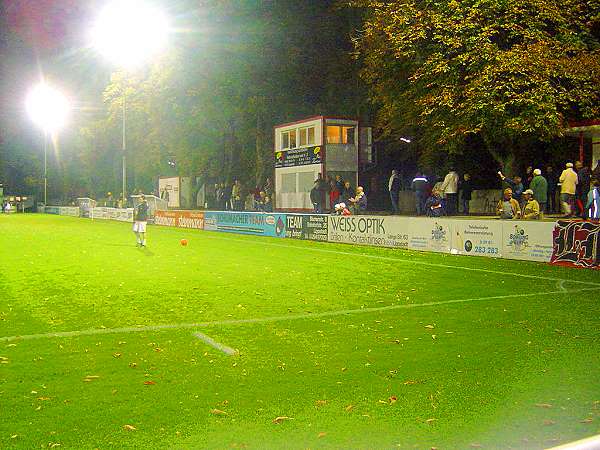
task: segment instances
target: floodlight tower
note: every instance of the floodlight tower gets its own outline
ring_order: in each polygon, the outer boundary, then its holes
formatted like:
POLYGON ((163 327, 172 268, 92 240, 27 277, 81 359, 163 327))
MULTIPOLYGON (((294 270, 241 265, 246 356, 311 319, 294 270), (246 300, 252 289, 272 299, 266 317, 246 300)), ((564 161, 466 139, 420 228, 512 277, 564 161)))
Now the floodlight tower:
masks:
MULTIPOLYGON (((160 52, 166 46, 168 31, 168 20, 163 12, 141 0, 116 0, 107 5, 100 13, 94 26, 91 34, 93 46, 108 59, 126 72, 139 66, 150 57, 160 52)), ((122 196, 123 206, 126 202, 127 177, 126 168, 126 91, 124 87, 122 111, 122 196)))
POLYGON ((45 82, 41 82, 30 91, 26 100, 26 108, 33 122, 42 128, 44 132, 44 205, 47 206, 47 157, 48 135, 57 132, 66 122, 70 108, 70 104, 66 97, 57 90, 49 86, 45 82))

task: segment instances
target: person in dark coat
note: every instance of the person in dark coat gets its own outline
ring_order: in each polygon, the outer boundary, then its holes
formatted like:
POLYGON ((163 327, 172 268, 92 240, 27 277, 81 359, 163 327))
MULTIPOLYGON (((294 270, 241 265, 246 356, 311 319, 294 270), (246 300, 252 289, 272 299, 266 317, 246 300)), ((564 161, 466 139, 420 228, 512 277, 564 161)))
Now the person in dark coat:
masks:
POLYGON ((470 174, 466 173, 463 176, 463 180, 459 183, 459 187, 461 194, 461 198, 463 209, 463 215, 469 215, 469 205, 472 197, 472 193, 473 189, 470 174))
POLYGON ((415 194, 415 204, 417 216, 424 215, 426 212, 425 207, 425 203, 427 199, 429 191, 429 183, 426 177, 419 172, 417 172, 411 183, 411 188, 415 194))
POLYGON ((552 166, 548 165, 546 168, 545 176, 547 183, 547 193, 546 212, 554 214, 558 212, 557 208, 558 204, 556 199, 556 195, 558 183, 558 177, 552 166))
POLYGON ((577 189, 576 194, 576 201, 579 214, 580 217, 585 218, 587 215, 585 206, 587 202, 588 198, 588 194, 590 190, 591 176, 591 170, 580 161, 575 161, 575 168, 577 173, 578 179, 577 189))
POLYGON ((322 193, 319 178, 315 182, 313 187, 310 192, 310 199, 313 206, 315 214, 321 214, 323 210, 322 207, 323 204, 322 199, 322 193))
POLYGON ((350 205, 351 204, 350 199, 354 197, 354 190, 353 190, 349 181, 345 181, 341 191, 340 192, 339 201, 345 203, 346 205, 350 205))

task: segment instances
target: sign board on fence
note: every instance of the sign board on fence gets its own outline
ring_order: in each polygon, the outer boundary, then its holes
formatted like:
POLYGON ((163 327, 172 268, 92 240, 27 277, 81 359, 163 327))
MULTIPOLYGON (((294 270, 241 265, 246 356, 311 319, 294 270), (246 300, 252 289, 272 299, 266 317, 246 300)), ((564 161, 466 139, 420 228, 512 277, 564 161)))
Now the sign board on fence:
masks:
POLYGON ((94 219, 100 219, 115 220, 120 221, 133 222, 133 208, 121 209, 117 208, 103 207, 95 207, 90 210, 90 216, 94 219))
POLYGON ((59 214, 62 215, 66 216, 79 217, 80 215, 80 208, 78 207, 59 207, 59 214))
POLYGON ((578 267, 600 269, 600 223, 595 222, 573 221, 564 221, 560 220, 555 225, 553 233, 553 251, 551 259, 551 263, 578 267))
POLYGON ((206 211, 204 218, 204 229, 210 231, 216 231, 277 237, 285 237, 286 223, 286 214, 231 212, 216 212, 206 211))
POLYGON ((451 251, 452 237, 452 224, 450 220, 441 219, 419 218, 400 218, 408 221, 409 243, 409 249, 413 250, 443 252, 448 253, 451 251))
POLYGON ((45 206, 44 209, 44 213, 47 214, 52 214, 59 215, 60 213, 60 207, 56 206, 45 206))
POLYGON ((551 260, 552 252, 552 234, 554 227, 554 223, 548 222, 518 221, 502 221, 503 231, 502 256, 504 258, 535 261, 548 262, 551 260))
POLYGON ((466 255, 496 257, 502 257, 503 221, 497 220, 466 220, 456 219, 452 221, 452 250, 459 254, 466 255))
POLYGON ((309 215, 287 214, 286 231, 286 238, 300 239, 318 241, 328 241, 328 217, 323 215, 309 215))
POLYGON ((158 210, 155 211, 154 224, 182 228, 199 229, 204 229, 204 211, 170 211, 158 210))
POLYGON ((408 232, 407 221, 397 217, 379 216, 339 216, 329 216, 328 231, 328 240, 331 242, 337 242, 364 245, 369 245, 385 247, 408 248, 409 237, 408 232))

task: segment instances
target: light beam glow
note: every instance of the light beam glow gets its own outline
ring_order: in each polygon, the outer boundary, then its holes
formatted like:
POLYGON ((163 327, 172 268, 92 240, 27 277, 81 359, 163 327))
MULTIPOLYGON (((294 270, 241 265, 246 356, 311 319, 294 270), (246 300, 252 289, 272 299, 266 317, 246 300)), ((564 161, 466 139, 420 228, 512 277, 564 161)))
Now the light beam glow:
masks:
POLYGON ((43 82, 33 88, 29 93, 26 100, 26 108, 32 120, 46 131, 51 133, 56 131, 65 125, 70 111, 70 105, 68 100, 62 93, 43 82))
POLYGON ((169 30, 167 18, 160 10, 140 0, 118 0, 110 3, 102 10, 91 32, 93 46, 101 53, 120 67, 130 69, 137 66, 150 56, 158 53, 165 47, 169 30))

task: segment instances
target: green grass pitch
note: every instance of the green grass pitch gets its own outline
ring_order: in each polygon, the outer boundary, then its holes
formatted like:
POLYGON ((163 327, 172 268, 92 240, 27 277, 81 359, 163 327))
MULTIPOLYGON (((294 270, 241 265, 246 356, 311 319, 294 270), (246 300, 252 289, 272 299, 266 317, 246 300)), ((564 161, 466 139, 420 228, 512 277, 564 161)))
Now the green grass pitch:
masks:
POLYGON ((291 449, 354 448, 545 448, 600 433, 600 273, 528 263, 195 231, 149 226, 147 249, 137 249, 130 224, 40 215, 0 215, 0 448, 143 448, 287 448, 291 449), (198 332, 238 352, 232 357, 194 336, 198 332))

